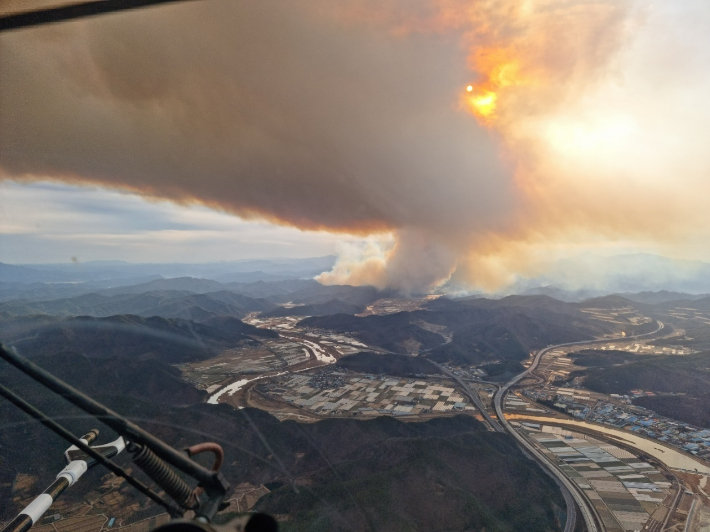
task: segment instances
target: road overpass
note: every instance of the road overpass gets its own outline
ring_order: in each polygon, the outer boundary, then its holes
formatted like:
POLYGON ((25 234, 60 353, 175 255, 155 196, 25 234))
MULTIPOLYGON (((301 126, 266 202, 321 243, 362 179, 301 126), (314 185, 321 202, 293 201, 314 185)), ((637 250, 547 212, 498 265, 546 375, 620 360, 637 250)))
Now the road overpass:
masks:
POLYGON ((462 388, 464 392, 471 400, 475 405, 491 428, 493 430, 497 432, 505 432, 504 430, 496 420, 492 418, 483 404, 476 390, 472 390, 468 384, 459 377, 436 362, 430 361, 435 365, 445 374, 456 381, 462 388))

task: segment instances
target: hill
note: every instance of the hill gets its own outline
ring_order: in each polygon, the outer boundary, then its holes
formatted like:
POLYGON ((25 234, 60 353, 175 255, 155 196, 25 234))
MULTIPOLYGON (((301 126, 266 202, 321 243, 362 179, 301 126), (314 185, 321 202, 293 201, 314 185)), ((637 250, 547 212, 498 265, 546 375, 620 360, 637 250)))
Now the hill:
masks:
MULTIPOLYGON (((385 294, 371 287, 325 286, 312 279, 299 279, 261 274, 252 279, 245 278, 253 273, 234 273, 239 278, 239 282, 220 282, 214 279, 185 276, 166 278, 156 275, 133 278, 108 279, 89 275, 90 280, 55 282, 36 282, 0 281, 0 302, 9 303, 2 308, 17 314, 30 314, 40 312, 58 315, 99 314, 92 304, 125 304, 125 308, 115 308, 102 316, 118 313, 141 313, 141 309, 129 308, 132 299, 116 297, 149 294, 165 299, 203 295, 213 299, 219 299, 216 293, 222 293, 222 302, 234 305, 234 301, 224 301, 226 292, 243 300, 235 306, 244 305, 244 297, 261 301, 261 306, 247 311, 268 311, 277 307, 272 303, 290 303, 298 306, 327 305, 334 301, 341 301, 342 305, 339 311, 356 313, 385 294), (113 298, 100 300, 95 295, 113 298)), ((158 306, 155 315, 199 319, 199 314, 177 313, 173 310, 166 310, 158 306)), ((177 304, 189 308, 193 306, 205 307, 205 298, 198 298, 194 301, 187 300, 177 304)), ((333 313, 327 310, 317 310, 318 314, 333 313)), ((38 274, 46 275, 47 271, 37 270, 38 274)), ((58 274, 69 275, 60 269, 58 274)), ((390 298, 397 296, 388 292, 390 298)), ((299 315, 313 315, 304 312, 299 315)))
POLYGON ((501 359, 522 360, 528 357, 530 351, 551 344, 591 339, 614 330, 610 325, 590 318, 572 305, 545 297, 508 297, 500 301, 480 298, 461 300, 438 299, 427 305, 427 310, 361 317, 338 315, 307 318, 299 323, 305 326, 332 330, 356 335, 363 342, 397 353, 424 354, 433 360, 458 364, 472 364, 501 359))
POLYGON ((13 265, 0 262, 0 278, 5 282, 31 283, 36 282, 65 282, 75 281, 80 278, 71 272, 57 271, 49 271, 37 268, 19 265, 13 265))
POLYGON ((676 292, 664 290, 654 291, 656 292, 649 291, 634 293, 623 293, 618 295, 635 302, 653 305, 663 303, 685 300, 695 300, 707 297, 707 294, 700 295, 696 295, 680 292, 676 292))
POLYGON ((710 350, 710 327, 701 321, 683 320, 678 323, 685 332, 685 336, 675 336, 653 340, 653 345, 664 347, 677 347, 690 348, 697 351, 701 351, 710 350))
POLYGON ((240 320, 230 316, 215 316, 200 322, 201 325, 208 326, 219 330, 228 335, 242 335, 254 338, 277 338, 279 334, 270 329, 259 328, 249 324, 245 323, 240 320))
POLYGON ((631 308, 638 309, 645 308, 646 305, 615 294, 587 299, 577 304, 578 307, 588 309, 592 308, 610 310, 630 307, 631 308))
MULTIPOLYGON (((65 354, 48 357, 41 357, 33 360, 42 367, 115 410, 141 424, 147 419, 158 419, 162 413, 175 409, 176 413, 183 409, 179 406, 203 401, 204 394, 182 380, 179 370, 156 360, 143 360, 119 358, 92 359, 78 355, 65 354)), ((0 501, 0 519, 8 519, 21 508, 18 501, 12 499, 23 495, 13 489, 17 474, 26 474, 36 481, 32 490, 24 493, 24 497, 34 497, 49 484, 65 464, 62 455, 68 444, 20 411, 4 402, 0 410, 0 501)), ((117 436, 100 423, 3 362, 0 366, 0 381, 50 417, 55 419, 75 434, 82 434, 91 428, 101 428, 101 442, 109 442, 117 436)), ((79 502, 93 489, 101 484, 100 478, 107 472, 98 466, 84 476, 81 481, 63 496, 63 500, 79 502)), ((136 498, 135 492, 125 490, 128 497, 136 498)), ((125 453, 119 459, 120 463, 127 464, 125 453)))
POLYGON ((250 312, 271 310, 277 306, 270 302, 227 291, 222 291, 205 294, 196 294, 186 291, 165 290, 133 294, 121 294, 110 296, 93 293, 71 298, 34 302, 19 300, 0 303, 0 311, 16 315, 45 314, 60 316, 72 316, 81 315, 97 317, 104 317, 119 314, 132 314, 140 316, 160 316, 166 318, 180 318, 198 321, 217 315, 223 315, 242 318, 250 312))
POLYGON ((119 260, 107 261, 90 261, 78 263, 40 264, 12 266, 6 265, 12 268, 24 268, 31 271, 17 280, 25 282, 37 281, 37 270, 41 275, 61 277, 65 276, 61 279, 52 277, 51 281, 67 280, 82 281, 105 279, 137 278, 153 275, 159 275, 167 278, 190 277, 214 280, 220 282, 252 282, 262 279, 308 279, 332 268, 336 258, 331 256, 302 259, 277 259, 228 261, 201 263, 131 263, 119 260))
POLYGON ((710 428, 710 392, 695 396, 687 395, 669 395, 645 396, 634 399, 634 404, 647 408, 661 415, 687 423, 699 427, 710 428))
MULTIPOLYGON (((365 421, 330 419, 315 423, 280 422, 270 415, 255 409, 234 410, 225 405, 198 404, 182 408, 157 405, 143 407, 140 424, 178 449, 207 439, 223 444, 226 455, 222 472, 232 485, 269 483, 272 491, 258 503, 257 510, 290 516, 282 525, 283 530, 304 530, 363 531, 370 530, 457 531, 484 530, 492 531, 524 530, 534 532, 559 531, 555 517, 564 503, 554 483, 520 452, 513 439, 506 435, 486 432, 480 423, 468 416, 435 419, 419 423, 404 423, 389 417, 365 421)), ((61 453, 67 445, 48 435, 39 424, 11 425, 0 434, 0 443, 6 451, 0 458, 0 486, 11 485, 17 474, 32 474, 40 487, 51 480, 57 471, 44 465, 56 456, 55 466, 61 466, 61 453), (31 454, 13 444, 21 438, 33 447, 31 454), (47 462, 35 459, 39 456, 47 457, 47 462)), ((99 482, 96 470, 64 495, 66 501, 78 501, 99 482)), ((145 499, 125 485, 120 491, 123 506, 145 499)), ((141 518, 161 511, 153 505, 148 505, 140 514, 141 518)), ((121 408, 135 411, 137 403, 126 402, 121 408)), ((18 508, 8 505, 0 511, 10 515, 18 508)), ((69 420, 71 426, 91 425, 85 421, 69 420)))
POLYGON ((488 377, 497 377, 494 379, 490 379, 500 382, 502 377, 507 380, 523 372, 526 368, 516 361, 510 360, 505 360, 500 362, 490 363, 478 366, 478 368, 486 372, 488 377))
POLYGON ((222 291, 227 289, 227 285, 213 280, 188 277, 178 277, 167 279, 161 278, 142 283, 126 286, 121 286, 102 290, 98 293, 109 296, 120 294, 140 294, 148 292, 161 291, 184 291, 199 294, 222 291))
POLYGON ((282 303, 291 303, 299 305, 306 305, 326 303, 335 300, 339 300, 349 304, 364 307, 377 300, 383 297, 390 297, 390 292, 382 292, 371 286, 322 285, 312 280, 308 285, 302 286, 295 290, 290 291, 286 294, 269 298, 272 301, 282 303))
POLYGON ((169 363, 178 363, 209 358, 217 354, 220 350, 246 342, 255 344, 257 337, 272 336, 276 334, 243 323, 233 318, 218 318, 210 320, 210 324, 202 324, 180 319, 169 319, 157 317, 144 318, 132 315, 119 315, 106 318, 81 317, 61 319, 52 318, 46 319, 39 318, 14 320, 5 320, 0 324, 4 342, 16 347, 21 353, 32 358, 65 354, 78 354, 93 358, 119 357, 156 359, 169 363))
POLYGON ((102 279, 85 281, 59 282, 14 282, 0 281, 0 301, 9 301, 23 299, 30 301, 45 301, 55 299, 75 297, 83 294, 100 292, 107 289, 143 284, 158 279, 163 279, 158 275, 153 275, 136 278, 102 279))
POLYGON ((531 351, 552 344, 584 340, 607 334, 614 330, 611 325, 592 319, 573 304, 563 302, 547 296, 511 296, 497 300, 476 297, 459 299, 440 298, 427 305, 431 313, 422 318, 431 323, 445 325, 452 335, 450 342, 433 350, 428 356, 437 361, 461 364, 476 364, 487 361, 504 359, 519 360, 526 359, 531 351))
POLYGON ((658 305, 657 308, 665 310, 673 309, 678 307, 682 307, 688 309, 693 309, 701 311, 710 311, 710 295, 697 298, 672 301, 666 302, 658 305))
POLYGON ((530 288, 520 292, 520 295, 545 295, 564 302, 578 302, 604 294, 596 290, 583 289, 577 290, 569 290, 551 285, 546 286, 541 286, 530 288))
POLYGON ((452 341, 428 354, 432 359, 442 362, 451 361, 457 363, 477 363, 489 360, 503 359, 522 360, 528 357, 531 351, 552 344, 576 341, 594 338, 604 329, 584 319, 544 311, 530 312, 504 308, 488 312, 487 315, 466 314, 456 318, 452 341), (461 318, 470 316, 470 321, 462 323, 461 318))
MULTIPOLYGON (((130 398, 148 402, 175 406, 198 403, 207 395, 181 379, 180 370, 157 360, 143 360, 134 358, 116 357, 96 359, 76 354, 56 354, 51 356, 41 356, 33 358, 33 362, 91 396, 130 398)), ((8 383, 28 401, 46 404, 59 403, 58 398, 14 368, 3 362, 0 366, 0 380, 4 383, 8 383)))
POLYGON ((585 387, 597 392, 626 394, 635 389, 639 389, 661 393, 683 393, 699 395, 706 393, 710 384, 710 351, 691 355, 679 356, 649 356, 640 361, 618 366, 588 370, 585 382, 585 387))
POLYGON ((566 355, 573 360, 575 365, 587 367, 607 367, 622 364, 633 361, 638 361, 642 356, 627 351, 611 350, 602 350, 585 349, 566 355))
POLYGON ((432 349, 442 344, 445 340, 441 335, 423 328, 418 322, 416 313, 401 312, 382 316, 374 315, 363 317, 358 317, 347 314, 337 314, 333 315, 307 318, 299 322, 301 326, 332 330, 343 333, 350 333, 366 344, 381 347, 387 350, 398 353, 409 353, 432 349))
POLYGON ((363 311, 364 307, 349 303, 338 299, 334 299, 324 303, 320 303, 285 307, 280 307, 276 309, 262 313, 261 317, 307 316, 316 316, 338 314, 356 314, 363 311))
POLYGON ((697 426, 710 428, 710 358, 710 352, 681 356, 644 356, 641 360, 623 365, 597 369, 588 371, 584 384, 589 389, 605 393, 615 393, 626 394, 635 389, 656 392, 656 396, 643 396, 634 399, 634 404, 647 408, 661 415, 697 426))
MULTIPOLYGON (((451 435, 432 436, 430 427, 420 427, 411 436, 382 438, 388 434, 388 428, 382 423, 382 432, 363 445, 359 445, 339 459, 331 459, 331 466, 312 471, 310 490, 297 494, 287 485, 272 492, 258 503, 258 510, 294 516, 282 525, 283 531, 310 530, 349 531, 383 530, 412 531, 460 531, 481 530, 494 531, 513 530, 540 531, 555 530, 554 509, 560 502, 549 481, 543 482, 531 461, 519 458, 508 438, 498 438, 493 434, 475 431, 451 435)), ((437 426, 448 433, 446 423, 437 426)))
POLYGON ((383 374, 407 377, 419 374, 439 374, 440 372, 437 367, 424 358, 405 355, 391 354, 381 354, 369 352, 361 352, 356 354, 344 357, 338 360, 335 365, 342 368, 362 373, 383 374))
POLYGON ((478 296, 450 299, 452 298, 440 298, 433 300, 426 305, 427 309, 434 310, 447 311, 476 308, 481 309, 498 309, 507 308, 530 309, 540 309, 561 314, 578 315, 580 314, 576 306, 546 295, 512 295, 497 299, 491 299, 478 296))
POLYGON ((274 302, 288 302, 288 294, 310 288, 321 286, 318 282, 312 279, 288 279, 290 280, 270 281, 259 280, 259 281, 245 283, 241 282, 233 282, 226 284, 229 290, 240 293, 253 298, 263 298, 268 299, 274 302))

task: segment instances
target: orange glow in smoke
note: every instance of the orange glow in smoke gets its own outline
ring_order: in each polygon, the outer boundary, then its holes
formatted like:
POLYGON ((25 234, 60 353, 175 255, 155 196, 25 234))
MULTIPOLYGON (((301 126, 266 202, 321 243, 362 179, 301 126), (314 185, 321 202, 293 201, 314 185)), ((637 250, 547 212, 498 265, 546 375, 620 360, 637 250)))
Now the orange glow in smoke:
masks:
POLYGON ((503 98, 507 89, 527 84, 529 81, 522 77, 520 63, 512 49, 501 47, 483 47, 473 51, 472 55, 469 60, 473 69, 484 77, 481 81, 466 87, 467 92, 466 99, 471 112, 481 121, 488 124, 496 118, 498 106, 503 98))
POLYGON ((496 107, 497 96, 495 92, 487 91, 480 93, 473 92, 473 87, 468 86, 472 88, 469 92, 468 101, 472 110, 475 115, 482 119, 488 119, 493 118, 496 107))

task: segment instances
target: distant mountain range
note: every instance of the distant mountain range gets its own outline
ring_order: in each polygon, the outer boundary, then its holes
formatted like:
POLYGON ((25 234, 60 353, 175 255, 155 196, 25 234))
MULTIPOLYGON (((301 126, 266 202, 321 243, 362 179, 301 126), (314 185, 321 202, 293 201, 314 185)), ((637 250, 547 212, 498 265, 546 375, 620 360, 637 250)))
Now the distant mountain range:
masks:
POLYGON ((23 299, 30 301, 42 301, 63 298, 69 298, 90 293, 109 295, 169 290, 184 290, 196 293, 205 293, 242 288, 239 292, 255 298, 288 294, 298 289, 297 284, 301 280, 308 284, 318 284, 312 278, 333 266, 336 257, 329 256, 320 258, 256 260, 199 264, 133 264, 120 261, 100 261, 83 263, 57 264, 15 265, 0 263, 0 301, 23 299), (263 287, 263 283, 268 283, 271 287, 263 287))
POLYGON ((0 263, 0 278, 5 282, 84 282, 144 278, 154 276, 168 277, 192 277, 210 279, 222 282, 254 282, 260 280, 279 280, 295 278, 310 278, 332 268, 336 259, 333 255, 306 259, 270 259, 188 264, 175 263, 159 264, 130 263, 121 261, 97 261, 78 263, 54 264, 14 265, 0 263))
MULTIPOLYGON (((425 310, 359 318, 355 315, 380 298, 396 298, 398 294, 369 287, 324 286, 312 279, 296 279, 247 283, 221 283, 215 280, 190 277, 156 278, 137 284, 101 289, 73 297, 62 297, 43 300, 17 299, 0 302, 0 315, 8 319, 20 316, 45 315, 68 318, 75 316, 102 318, 119 315, 185 320, 204 324, 216 319, 241 319, 254 311, 265 317, 304 316, 303 325, 354 334, 365 343, 391 352, 409 354, 424 353, 436 361, 478 363, 499 359, 523 360, 531 350, 549 344, 581 340, 612 332, 607 323, 594 319, 580 310, 591 307, 609 309, 633 306, 643 313, 665 314, 677 305, 701 310, 710 308, 710 297, 671 291, 616 294, 590 298, 580 303, 565 302, 546 295, 517 295, 494 299, 473 296, 461 298, 441 298, 428 303, 425 310)), ((629 333, 637 332, 629 324, 629 333)))
MULTIPOLYGON (((133 291, 186 290, 197 293, 233 290, 255 298, 285 296, 297 291, 294 282, 304 281, 306 290, 314 291, 312 279, 317 275, 332 268, 337 258, 333 256, 304 259, 268 259, 196 264, 136 264, 119 261, 100 261, 81 263, 20 265, 0 264, 0 301, 23 299, 34 301, 71 297, 93 292, 110 294, 129 293, 121 288, 131 286, 133 291)), ((680 260, 649 254, 632 254, 603 257, 588 254, 549 263, 544 267, 545 273, 531 277, 520 276, 518 281, 493 297, 515 294, 530 295, 547 295, 562 301, 575 302, 606 294, 619 293, 635 300, 634 294, 654 293, 647 302, 659 302, 659 297, 673 298, 682 295, 710 294, 710 262, 680 260)), ((467 288, 451 286, 442 288, 463 294, 467 288)), ((306 296, 299 304, 321 303, 326 301, 308 301, 306 296)), ((328 299, 345 299, 335 294, 328 299)), ((347 301, 366 306, 367 302, 347 301)))
POLYGON ((158 316, 202 321, 214 316, 230 316, 241 319, 251 312, 262 312, 275 316, 304 316, 330 314, 341 312, 358 313, 371 303, 387 294, 372 287, 324 286, 311 279, 245 283, 222 283, 212 280, 187 277, 154 279, 140 284, 93 290, 73 297, 63 297, 66 290, 56 290, 55 287, 68 285, 44 285, 48 290, 40 290, 37 283, 32 283, 31 298, 21 297, 28 294, 25 285, 0 288, 0 313, 19 315, 46 314, 60 316, 74 316, 79 315, 103 317, 119 314, 134 314, 140 316, 158 316), (39 295, 51 295, 46 299, 40 299, 39 295), (291 303, 282 308, 278 303, 291 303))
MULTIPOLYGON (((392 295, 369 287, 323 286, 312 280, 261 282, 245 286, 253 294, 272 294, 266 298, 254 298, 231 290, 197 293, 187 290, 157 290, 141 292, 153 288, 189 288, 199 292, 231 286, 205 279, 177 278, 154 280, 146 283, 68 298, 40 301, 17 300, 0 303, 0 315, 11 322, 14 317, 41 315, 69 318, 75 316, 102 318, 119 315, 131 315, 143 318, 157 317, 207 325, 226 318, 237 321, 253 311, 265 316, 303 316, 302 325, 354 334, 364 343, 397 353, 413 354, 420 353, 442 362, 480 363, 498 359, 522 360, 531 350, 550 344, 587 339, 611 332, 610 325, 580 311, 585 308, 612 309, 632 306, 643 312, 665 313, 679 304, 689 308, 710 309, 710 297, 666 301, 689 296, 680 293, 638 294, 637 299, 659 303, 638 302, 619 295, 612 295, 589 299, 582 303, 567 303, 548 296, 510 296, 500 299, 473 297, 453 299, 441 298, 428 303, 425 310, 359 318, 354 315, 378 298, 392 295), (288 306, 278 306, 281 301, 290 301, 288 306)), ((233 285, 234 290, 242 290, 243 285, 233 285)), ((629 324, 629 333, 637 331, 629 324)))
POLYGON ((46 314, 60 316, 87 316, 104 317, 120 314, 133 314, 146 317, 153 316, 161 316, 167 318, 180 318, 200 321, 218 315, 242 318, 250 312, 271 310, 277 306, 265 300, 258 300, 233 292, 223 291, 206 294, 195 294, 188 291, 170 290, 108 296, 92 293, 73 298, 34 302, 19 300, 0 303, 0 312, 17 315, 46 314))
POLYGON ((521 277, 516 283, 505 290, 507 294, 514 293, 536 295, 545 294, 565 301, 577 301, 594 296, 613 293, 629 293, 666 291, 693 294, 710 294, 710 263, 699 261, 674 259, 650 254, 630 254, 605 257, 588 254, 549 263, 544 268, 545 274, 532 277, 521 277))
MULTIPOLYGON (((612 293, 626 298, 635 302, 653 304, 676 301, 701 299, 710 295, 706 293, 701 293, 693 294, 689 293, 664 290, 657 291, 627 292, 612 293)), ((561 288, 553 286, 545 286, 524 290, 520 295, 544 295, 565 302, 581 302, 607 295, 611 295, 609 292, 597 290, 565 290, 561 288)))

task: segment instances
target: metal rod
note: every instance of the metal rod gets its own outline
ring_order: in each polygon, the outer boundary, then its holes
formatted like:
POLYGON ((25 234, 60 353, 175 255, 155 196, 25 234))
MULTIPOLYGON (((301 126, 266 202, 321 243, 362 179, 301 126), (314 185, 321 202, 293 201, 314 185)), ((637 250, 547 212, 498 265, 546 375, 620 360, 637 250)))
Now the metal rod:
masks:
POLYGON ((0 395, 5 398, 26 413, 37 420, 58 435, 68 441, 106 467, 117 475, 124 478, 130 484, 159 505, 165 507, 172 516, 180 516, 184 514, 179 508, 161 497, 146 485, 130 476, 124 469, 104 457, 60 425, 52 420, 34 406, 28 403, 18 396, 13 392, 0 384, 0 395))
POLYGON ((124 11, 148 6, 176 2, 185 0, 94 0, 88 2, 73 4, 50 8, 18 13, 0 17, 0 31, 4 31, 76 19, 108 13, 124 11))
MULTIPOLYGON (((73 483, 68 479, 72 478, 75 482, 81 475, 81 468, 78 468, 76 479, 73 476, 61 474, 66 471, 66 467, 57 477, 53 483, 38 496, 18 514, 16 518, 3 528, 1 532, 26 532, 37 522, 63 492, 67 488, 73 483)), ((93 429, 80 438, 88 444, 95 440, 98 435, 98 429, 93 429)), ((65 457, 75 447, 71 446, 65 453, 65 457)))
POLYGON ((41 519, 44 514, 51 506, 58 497, 70 486, 70 482, 64 477, 60 477, 55 480, 43 493, 38 496, 18 514, 16 518, 1 531, 4 532, 26 532, 41 519))
POLYGON ((99 435, 99 433, 98 429, 93 429, 89 431, 89 432, 82 436, 81 440, 82 438, 88 444, 89 444, 96 440, 96 439, 99 435))
POLYGON ((207 495, 207 500, 202 501, 196 515, 211 520, 217 512, 230 486, 221 473, 208 470, 154 436, 124 418, 18 354, 12 349, 8 349, 0 343, 0 357, 27 375, 84 411, 93 415, 120 434, 135 443, 146 445, 160 458, 198 481, 207 495))
POLYGON ((120 434, 127 437, 133 442, 148 445, 154 453, 164 460, 197 480, 206 488, 222 488, 221 482, 217 479, 217 474, 203 467, 176 450, 161 440, 150 434, 113 411, 84 394, 18 354, 0 345, 0 357, 8 362, 24 373, 86 412, 93 415, 120 434))

